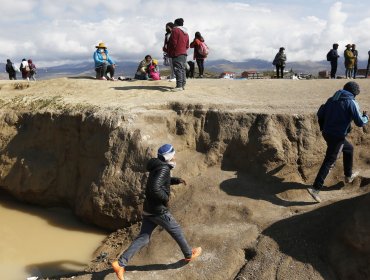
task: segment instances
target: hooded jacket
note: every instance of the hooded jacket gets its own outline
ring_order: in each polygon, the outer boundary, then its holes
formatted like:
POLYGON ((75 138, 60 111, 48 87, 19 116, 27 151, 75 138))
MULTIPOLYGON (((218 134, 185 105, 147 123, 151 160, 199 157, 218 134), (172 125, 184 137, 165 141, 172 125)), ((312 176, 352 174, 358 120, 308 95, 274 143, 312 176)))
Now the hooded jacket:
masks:
POLYGON ((98 49, 94 52, 93 57, 95 64, 95 68, 97 68, 101 66, 104 63, 108 62, 108 64, 115 64, 114 62, 109 55, 109 53, 107 49, 104 49, 105 57, 106 55, 106 60, 104 60, 102 53, 99 52, 99 49, 98 49))
POLYGON ((187 55, 187 50, 189 47, 189 36, 185 27, 181 26, 175 26, 172 30, 171 35, 168 42, 167 48, 168 54, 171 58, 176 57, 182 55, 187 55))
POLYGON ((143 209, 148 214, 156 215, 160 215, 168 212, 168 205, 170 194, 170 185, 180 184, 181 179, 176 177, 172 177, 170 172, 171 166, 165 162, 157 158, 153 158, 149 160, 147 165, 147 169, 150 173, 146 186, 145 195, 146 196, 143 209))
POLYGON ((335 93, 333 97, 329 98, 325 104, 319 108, 317 114, 319 121, 321 127, 323 131, 323 134, 334 137, 343 138, 348 134, 352 120, 354 121, 357 126, 361 127, 365 125, 368 121, 368 116, 363 116, 360 112, 359 105, 355 100, 355 96, 351 92, 344 90, 340 90, 335 93))

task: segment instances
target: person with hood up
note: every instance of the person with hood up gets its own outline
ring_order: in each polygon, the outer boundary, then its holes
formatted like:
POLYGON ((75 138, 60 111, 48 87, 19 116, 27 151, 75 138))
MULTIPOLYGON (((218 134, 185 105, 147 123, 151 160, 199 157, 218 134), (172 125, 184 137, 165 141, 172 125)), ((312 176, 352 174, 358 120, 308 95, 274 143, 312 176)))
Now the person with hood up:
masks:
POLYGON ((93 55, 94 62, 95 64, 96 78, 102 80, 110 80, 114 81, 115 79, 114 77, 116 64, 115 63, 111 58, 108 51, 106 46, 105 43, 101 42, 96 46, 96 50, 93 55))
POLYGON ((284 72, 285 67, 287 58, 285 53, 284 52, 285 48, 284 47, 280 47, 279 51, 276 55, 274 59, 272 64, 276 66, 276 74, 278 79, 281 78, 283 78, 284 72))
POLYGON ((5 69, 9 76, 9 80, 17 80, 16 75, 16 69, 14 63, 9 59, 7 59, 7 61, 5 69))
POLYGON ((164 144, 158 149, 157 158, 150 159, 147 165, 147 169, 149 173, 145 191, 145 199, 143 209, 143 218, 140 233, 124 253, 119 256, 118 260, 112 262, 112 266, 119 280, 123 280, 126 266, 129 261, 134 255, 138 251, 144 246, 149 243, 152 233, 157 226, 160 226, 166 230, 178 244, 184 256, 184 262, 189 262, 194 260, 200 255, 202 251, 201 247, 192 248, 188 245, 183 232, 180 226, 168 210, 168 205, 170 197, 170 186, 178 184, 186 184, 185 180, 177 177, 171 177, 171 170, 176 167, 175 154, 175 148, 170 144, 164 144))
POLYGON ((327 144, 326 154, 312 187, 308 188, 307 189, 309 193, 317 202, 321 202, 321 198, 319 196, 319 192, 323 187, 324 182, 329 172, 334 166, 335 162, 341 153, 343 153, 343 161, 345 180, 346 183, 352 183, 354 179, 358 176, 358 172, 352 172, 353 160, 353 147, 346 139, 346 135, 350 132, 352 119, 358 127, 362 127, 367 124, 369 119, 366 110, 361 115, 359 106, 355 99, 360 92, 359 85, 355 82, 349 82, 344 85, 343 90, 338 90, 332 97, 328 99, 326 103, 320 107, 317 113, 320 127, 323 136, 327 144))
POLYGON ((184 21, 182 18, 179 18, 174 21, 174 27, 171 32, 171 35, 169 39, 167 48, 168 54, 172 59, 173 66, 176 79, 176 87, 171 91, 181 91, 185 89, 186 81, 186 69, 187 55, 187 51, 189 47, 189 36, 187 30, 183 25, 184 21))
POLYGON ((194 54, 193 59, 196 60, 199 72, 199 78, 203 78, 204 72, 204 61, 206 57, 207 56, 202 55, 199 50, 201 46, 202 42, 204 42, 204 38, 202 36, 200 32, 196 32, 195 35, 193 42, 190 44, 190 48, 194 48, 194 54))

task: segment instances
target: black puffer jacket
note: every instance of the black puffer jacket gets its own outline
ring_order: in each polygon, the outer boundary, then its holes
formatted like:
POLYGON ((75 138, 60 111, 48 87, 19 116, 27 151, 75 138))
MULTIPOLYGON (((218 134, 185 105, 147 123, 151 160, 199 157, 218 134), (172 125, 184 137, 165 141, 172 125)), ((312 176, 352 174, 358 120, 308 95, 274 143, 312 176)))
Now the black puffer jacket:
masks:
POLYGON ((147 166, 147 170, 150 172, 146 187, 145 193, 146 197, 144 203, 144 211, 148 213, 156 215, 160 215, 168 211, 168 205, 170 194, 170 185, 180 184, 182 179, 175 177, 171 177, 170 171, 171 167, 165 162, 157 158, 153 158, 149 160, 147 166))

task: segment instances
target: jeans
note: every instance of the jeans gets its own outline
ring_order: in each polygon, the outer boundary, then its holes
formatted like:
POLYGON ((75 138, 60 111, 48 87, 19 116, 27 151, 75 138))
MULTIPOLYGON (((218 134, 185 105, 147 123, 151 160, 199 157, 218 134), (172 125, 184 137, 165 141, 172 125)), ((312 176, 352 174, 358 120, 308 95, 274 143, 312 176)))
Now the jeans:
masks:
POLYGON ((187 55, 178 55, 180 56, 174 57, 172 58, 173 68, 174 68, 174 72, 176 79, 176 88, 184 88, 186 84, 186 66, 185 66, 187 59, 187 55))
POLYGON ((346 68, 345 72, 346 78, 352 78, 353 72, 353 68, 346 68))
POLYGON ((97 73, 97 78, 102 78, 103 76, 107 78, 108 78, 107 74, 109 73, 111 79, 112 78, 114 77, 115 69, 113 66, 114 65, 109 65, 105 63, 103 63, 103 64, 95 69, 97 73))
POLYGON ((276 65, 276 70, 277 78, 283 78, 283 74, 285 66, 284 68, 284 66, 276 65), (278 74, 281 73, 281 76, 278 74))
POLYGON ((142 226, 139 234, 126 251, 119 257, 118 261, 120 266, 125 267, 129 261, 134 255, 138 251, 144 246, 148 244, 153 231, 158 225, 164 228, 172 237, 176 241, 180 248, 185 258, 190 258, 192 255, 192 251, 186 240, 184 235, 180 226, 171 214, 168 212, 161 215, 143 216, 142 226))
POLYGON ((199 72, 199 76, 203 76, 204 72, 204 59, 196 59, 197 64, 199 72))
POLYGON ((342 151, 343 153, 344 176, 348 177, 352 176, 353 156, 353 147, 344 137, 340 138, 324 135, 323 135, 325 140, 327 144, 327 148, 325 157, 320 169, 314 182, 313 187, 314 189, 319 190, 323 187, 324 182, 330 170, 334 165, 335 162, 339 156, 342 151))
POLYGON ((336 77, 337 68, 338 64, 337 61, 333 61, 329 62, 331 63, 331 70, 330 77, 333 79, 337 78, 336 77))

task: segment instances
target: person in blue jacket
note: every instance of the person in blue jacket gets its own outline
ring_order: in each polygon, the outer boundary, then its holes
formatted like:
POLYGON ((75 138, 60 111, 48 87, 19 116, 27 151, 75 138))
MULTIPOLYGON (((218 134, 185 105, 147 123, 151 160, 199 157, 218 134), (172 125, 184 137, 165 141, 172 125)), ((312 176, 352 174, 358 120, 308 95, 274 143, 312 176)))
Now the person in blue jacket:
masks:
POLYGON ((350 132, 352 119, 358 127, 362 127, 367 124, 369 119, 366 111, 360 114, 359 106, 355 99, 360 92, 359 85, 355 82, 349 82, 344 85, 343 90, 338 90, 332 97, 328 99, 326 103, 320 107, 317 114, 322 134, 327 144, 326 154, 323 162, 314 182, 312 187, 306 189, 317 202, 321 202, 319 195, 318 195, 323 186, 325 180, 332 167, 334 166, 336 160, 341 152, 343 153, 343 160, 345 180, 346 183, 352 183, 356 176, 358 176, 358 172, 352 173, 353 159, 353 147, 346 139, 346 135, 350 132))
POLYGON ((102 41, 96 48, 97 48, 93 55, 94 60, 95 64, 96 78, 102 80, 115 80, 114 76, 115 70, 115 64, 114 62, 109 55, 109 53, 106 46, 102 41), (109 72, 109 76, 107 75, 109 72))

